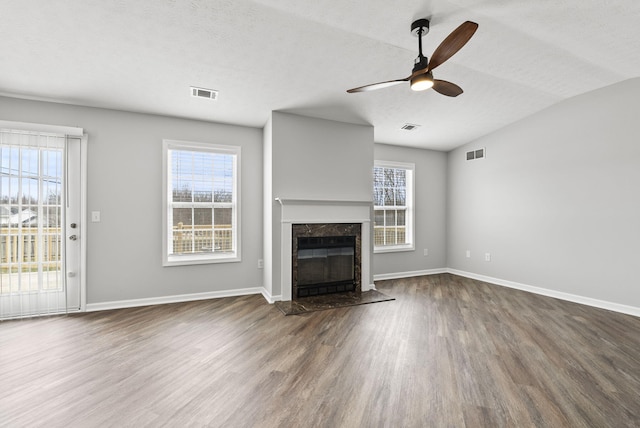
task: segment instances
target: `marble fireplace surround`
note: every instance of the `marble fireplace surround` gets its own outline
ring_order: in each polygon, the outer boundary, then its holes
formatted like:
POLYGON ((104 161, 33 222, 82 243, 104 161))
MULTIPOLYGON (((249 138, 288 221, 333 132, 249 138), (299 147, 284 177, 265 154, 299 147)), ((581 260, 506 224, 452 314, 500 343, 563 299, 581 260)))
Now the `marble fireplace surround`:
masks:
POLYGON ((281 204, 281 244, 280 249, 281 271, 281 301, 292 301, 292 269, 293 259, 292 228, 294 224, 322 224, 339 223, 360 224, 361 236, 360 278, 356 279, 362 291, 367 291, 374 288, 371 282, 371 215, 372 201, 334 200, 317 200, 282 198, 274 199, 281 204))

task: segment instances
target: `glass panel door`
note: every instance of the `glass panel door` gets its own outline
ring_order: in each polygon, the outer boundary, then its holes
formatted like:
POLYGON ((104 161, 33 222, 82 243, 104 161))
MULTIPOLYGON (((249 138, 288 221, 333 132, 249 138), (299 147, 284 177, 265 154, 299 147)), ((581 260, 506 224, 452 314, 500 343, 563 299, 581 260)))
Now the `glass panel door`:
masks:
POLYGON ((75 278, 79 257, 79 242, 76 236, 69 241, 67 228, 73 220, 76 232, 79 226, 80 138, 68 138, 63 135, 38 133, 3 129, 0 134, 0 318, 8 318, 66 312, 79 309, 80 301, 79 279, 75 278))

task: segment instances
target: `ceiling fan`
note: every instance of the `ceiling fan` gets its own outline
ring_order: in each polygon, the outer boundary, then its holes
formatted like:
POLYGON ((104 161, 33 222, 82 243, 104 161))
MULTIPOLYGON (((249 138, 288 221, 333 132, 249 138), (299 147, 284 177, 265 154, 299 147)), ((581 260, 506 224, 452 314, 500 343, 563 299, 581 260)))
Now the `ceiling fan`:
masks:
POLYGON ((433 78, 432 71, 447 60, 462 48, 474 34, 478 27, 477 23, 469 21, 463 23, 444 39, 434 52, 430 61, 422 54, 422 36, 429 32, 429 19, 420 19, 413 22, 411 26, 411 33, 418 37, 419 45, 419 54, 415 61, 411 75, 405 78, 366 85, 347 90, 348 93, 363 92, 389 87, 405 82, 410 81, 411 89, 415 91, 420 91, 432 88, 441 94, 451 97, 456 97, 464 92, 457 84, 433 78))

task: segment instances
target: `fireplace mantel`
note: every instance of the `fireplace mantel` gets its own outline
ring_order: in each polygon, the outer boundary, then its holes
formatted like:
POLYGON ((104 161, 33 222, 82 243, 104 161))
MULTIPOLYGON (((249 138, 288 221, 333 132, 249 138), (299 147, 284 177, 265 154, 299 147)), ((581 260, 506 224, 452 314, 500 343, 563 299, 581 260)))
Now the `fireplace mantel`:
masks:
POLYGON ((281 300, 286 301, 292 300, 292 225, 308 223, 360 223, 362 234, 361 277, 360 282, 362 291, 373 289, 371 281, 371 257, 372 251, 371 230, 372 200, 303 199, 279 197, 274 199, 281 205, 281 237, 280 241, 281 283, 281 300))
POLYGON ((274 200, 283 205, 356 205, 371 206, 373 201, 369 200, 348 200, 312 199, 281 198, 279 197, 274 200))

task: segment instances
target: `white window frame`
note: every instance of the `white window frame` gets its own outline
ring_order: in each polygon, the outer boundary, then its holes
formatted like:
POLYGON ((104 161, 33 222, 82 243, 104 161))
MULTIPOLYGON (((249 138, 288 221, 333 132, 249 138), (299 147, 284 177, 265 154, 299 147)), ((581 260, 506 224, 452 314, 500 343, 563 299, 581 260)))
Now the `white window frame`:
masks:
MULTIPOLYGON (((405 217, 405 240, 408 241, 404 244, 388 245, 375 245, 375 233, 374 236, 374 253, 402 252, 403 251, 415 251, 414 222, 415 215, 414 211, 415 191, 415 164, 411 163, 377 160, 374 163, 374 168, 393 168, 406 170, 406 181, 407 185, 406 194, 405 217)), ((381 206, 374 206, 374 220, 375 218, 375 210, 383 210, 389 207, 381 206)), ((375 228, 375 219, 372 223, 375 228)))
POLYGON ((240 200, 240 180, 241 150, 240 146, 234 146, 196 142, 164 139, 163 143, 162 180, 163 185, 162 234, 162 260, 163 266, 175 266, 218 263, 241 262, 241 234, 240 221, 241 217, 240 200), (177 255, 169 254, 169 248, 172 241, 173 207, 171 187, 172 179, 169 153, 174 150, 195 151, 235 155, 232 207, 234 208, 232 222, 234 249, 233 253, 218 253, 214 252, 201 254, 184 254, 177 255))

